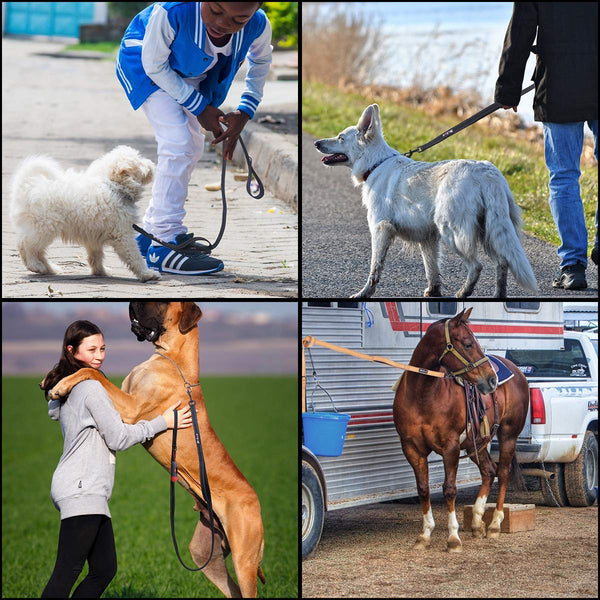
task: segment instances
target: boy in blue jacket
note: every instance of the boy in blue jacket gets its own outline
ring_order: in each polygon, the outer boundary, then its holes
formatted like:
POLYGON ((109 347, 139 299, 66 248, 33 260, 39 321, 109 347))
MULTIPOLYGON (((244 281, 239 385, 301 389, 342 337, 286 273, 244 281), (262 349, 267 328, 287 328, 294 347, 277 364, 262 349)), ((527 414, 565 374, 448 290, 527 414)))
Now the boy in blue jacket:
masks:
MULTIPOLYGON (((204 138, 199 125, 214 135, 213 145, 225 140, 224 159, 231 159, 238 138, 248 120, 253 117, 260 101, 271 61, 271 26, 259 2, 158 2, 143 10, 133 19, 122 40, 116 67, 117 75, 134 110, 142 107, 155 132, 158 149, 158 163, 150 203, 144 217, 144 229, 158 238, 174 244, 180 244, 194 237, 183 224, 188 185, 193 169, 203 152, 204 138), (226 115, 218 108, 225 99, 235 75, 246 57, 250 63, 238 109, 226 115), (220 122, 228 126, 224 132, 220 122)), ((223 270, 223 262, 205 253, 173 250, 153 242, 140 234, 136 239, 150 269, 183 275, 204 275, 223 270)))

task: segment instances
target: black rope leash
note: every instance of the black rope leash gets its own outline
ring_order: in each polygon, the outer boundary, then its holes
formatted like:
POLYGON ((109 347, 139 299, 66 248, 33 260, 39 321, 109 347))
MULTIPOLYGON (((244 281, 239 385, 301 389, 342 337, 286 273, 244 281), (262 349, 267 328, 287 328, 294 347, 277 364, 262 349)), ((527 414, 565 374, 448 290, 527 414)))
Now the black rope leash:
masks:
MULTIPOLYGON (((133 229, 147 238, 167 248, 180 252, 199 252, 209 254, 217 247, 221 240, 226 227, 227 215, 227 203, 225 191, 226 161, 223 154, 222 160, 221 177, 221 189, 222 211, 221 227, 216 240, 212 243, 207 239, 201 236, 191 237, 178 244, 174 244, 161 239, 146 231, 136 224, 132 225, 133 229), (197 244, 198 241, 206 242, 206 244, 197 244)), ((246 182, 246 191, 253 199, 259 199, 263 197, 264 193, 264 187, 252 165, 252 160, 241 137, 238 139, 245 157, 248 168, 248 176, 246 182), (252 177, 256 180, 258 189, 256 194, 252 194, 252 177)), ((223 140, 223 148, 226 141, 227 140, 223 140)))

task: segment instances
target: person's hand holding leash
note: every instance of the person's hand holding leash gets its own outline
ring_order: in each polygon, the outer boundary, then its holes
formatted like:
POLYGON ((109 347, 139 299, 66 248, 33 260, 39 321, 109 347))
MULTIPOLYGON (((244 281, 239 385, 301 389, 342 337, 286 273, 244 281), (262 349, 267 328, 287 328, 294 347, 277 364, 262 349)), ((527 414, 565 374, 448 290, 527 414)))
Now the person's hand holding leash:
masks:
POLYGON ((208 104, 205 109, 201 114, 197 115, 197 120, 204 129, 211 132, 216 138, 222 134, 222 129, 219 123, 219 118, 225 115, 225 113, 219 109, 208 104))
POLYGON ((227 130, 222 132, 210 145, 215 145, 227 139, 223 153, 224 160, 232 160, 237 141, 242 131, 250 118, 248 114, 239 110, 234 111, 219 117, 219 122, 227 125, 227 130))
MULTIPOLYGON (((186 405, 186 407, 178 412, 178 429, 182 429, 190 427, 192 424, 191 410, 189 405, 186 405)), ((167 429, 173 429, 174 423, 174 418, 173 411, 182 403, 179 400, 178 402, 169 407, 162 415, 165 420, 167 424, 167 429)))

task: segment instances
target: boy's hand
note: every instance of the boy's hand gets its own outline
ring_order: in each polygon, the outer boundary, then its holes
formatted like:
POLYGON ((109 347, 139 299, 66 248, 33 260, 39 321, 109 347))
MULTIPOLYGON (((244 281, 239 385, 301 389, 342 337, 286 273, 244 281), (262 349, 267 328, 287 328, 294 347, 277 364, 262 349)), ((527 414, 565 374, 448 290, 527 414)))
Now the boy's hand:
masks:
POLYGON ((224 123, 228 126, 227 130, 221 133, 210 145, 215 145, 226 139, 227 140, 223 151, 223 156, 225 160, 232 160, 237 141, 243 129, 250 118, 244 111, 236 110, 232 112, 218 117, 219 122, 224 123))
POLYGON ((205 109, 201 114, 197 115, 197 120, 204 129, 211 132, 216 138, 222 134, 222 129, 219 123, 219 117, 222 117, 225 113, 219 109, 207 104, 205 109))

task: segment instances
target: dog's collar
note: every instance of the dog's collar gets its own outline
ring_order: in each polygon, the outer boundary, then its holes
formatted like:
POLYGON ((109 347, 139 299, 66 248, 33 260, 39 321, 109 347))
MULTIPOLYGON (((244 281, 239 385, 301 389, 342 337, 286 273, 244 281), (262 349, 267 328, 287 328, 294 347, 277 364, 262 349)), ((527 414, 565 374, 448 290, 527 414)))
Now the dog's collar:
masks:
POLYGON ((398 155, 395 154, 390 156, 389 156, 377 163, 363 174, 363 182, 365 182, 372 172, 376 169, 382 164, 389 159, 394 157, 398 155))

